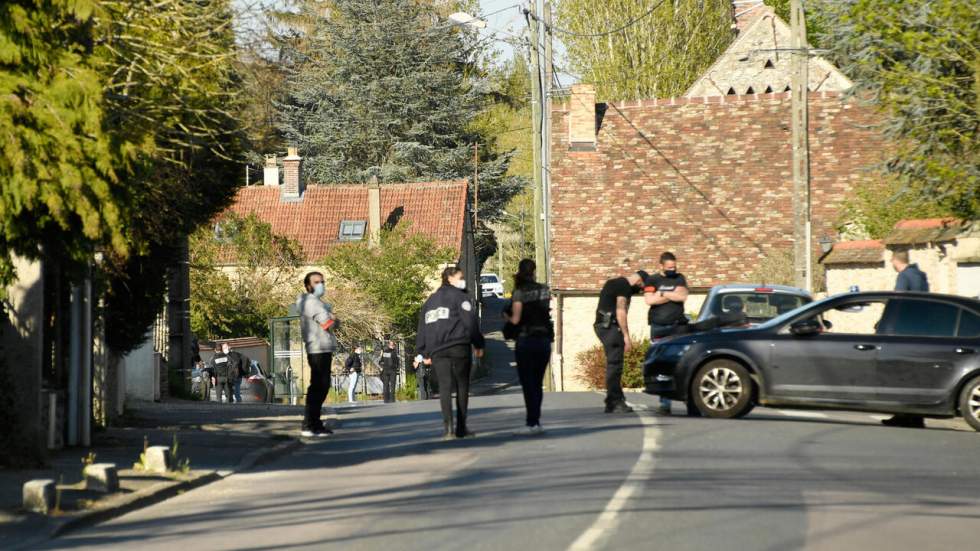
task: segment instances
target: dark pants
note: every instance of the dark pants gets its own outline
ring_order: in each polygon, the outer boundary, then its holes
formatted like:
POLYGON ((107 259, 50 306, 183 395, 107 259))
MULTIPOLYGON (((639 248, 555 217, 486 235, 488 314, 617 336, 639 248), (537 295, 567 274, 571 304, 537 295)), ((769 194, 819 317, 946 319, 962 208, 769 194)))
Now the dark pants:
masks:
POLYGON ((233 382, 233 393, 236 403, 242 403, 241 388, 243 379, 239 377, 236 377, 233 382))
POLYGON ((307 390, 304 419, 301 427, 305 430, 320 430, 324 428, 321 418, 321 412, 322 406, 329 392, 331 384, 331 373, 332 353, 318 353, 306 355, 310 366, 310 383, 307 390))
POLYGON ((526 426, 536 426, 540 425, 541 410, 543 398, 543 381, 551 353, 551 344, 550 339, 543 337, 522 337, 517 340, 515 348, 515 356, 518 373, 522 388, 527 412, 526 419, 526 426))
POLYGON ((450 432, 453 428, 453 420, 452 397, 454 390, 456 394, 456 419, 455 434, 459 437, 465 436, 467 429, 466 422, 468 406, 468 397, 472 359, 469 345, 453 347, 438 353, 432 357, 432 366, 438 379, 440 400, 445 432, 450 432))
MULTIPOLYGON (((667 325, 651 324, 651 342, 654 342, 672 335, 678 327, 676 324, 667 325)), ((661 396, 660 398, 661 410, 669 410, 672 403, 670 399, 661 396)))
POLYGON ((427 400, 431 398, 430 381, 431 373, 429 368, 423 367, 419 367, 416 372, 419 400, 427 400))
POLYGON ((625 344, 624 337, 618 325, 613 325, 608 328, 603 328, 597 325, 595 331, 604 349, 606 360, 606 387, 607 393, 605 401, 607 406, 613 406, 625 403, 625 397, 622 388, 622 377, 624 364, 625 344))
POLYGON ((383 397, 385 403, 395 402, 395 392, 397 373, 393 371, 388 372, 382 371, 381 375, 381 379, 383 387, 383 397))
POLYGON ((218 403, 222 403, 222 395, 223 393, 228 403, 233 401, 231 381, 225 377, 217 377, 216 388, 216 399, 218 403))

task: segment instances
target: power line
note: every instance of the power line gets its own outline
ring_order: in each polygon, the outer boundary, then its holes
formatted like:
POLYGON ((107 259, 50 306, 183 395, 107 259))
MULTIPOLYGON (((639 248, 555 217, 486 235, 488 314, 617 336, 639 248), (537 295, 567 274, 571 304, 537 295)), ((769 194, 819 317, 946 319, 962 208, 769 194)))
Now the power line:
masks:
MULTIPOLYGON (((578 37, 589 38, 596 38, 618 33, 623 31, 649 16, 663 4, 666 0, 661 0, 646 12, 617 28, 596 33, 579 33, 550 25, 546 26, 549 31, 561 34, 578 37)), ((530 14, 528 10, 524 8, 525 15, 539 21, 541 20, 534 14, 530 14)))

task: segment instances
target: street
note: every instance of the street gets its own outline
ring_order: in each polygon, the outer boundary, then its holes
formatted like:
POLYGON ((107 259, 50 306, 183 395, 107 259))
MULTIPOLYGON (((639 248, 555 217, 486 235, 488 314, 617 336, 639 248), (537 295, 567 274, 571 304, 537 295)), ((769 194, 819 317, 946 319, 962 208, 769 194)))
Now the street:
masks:
POLYGON ((930 421, 926 430, 882 427, 875 416, 855 413, 786 412, 759 408, 745 419, 732 421, 655 415, 641 406, 654 404, 653 397, 636 394, 629 397, 642 411, 624 415, 603 415, 600 396, 593 393, 546 394, 543 422, 548 434, 534 439, 510 435, 523 422, 523 402, 518 388, 471 400, 471 427, 479 435, 474 439, 440 442, 438 401, 363 406, 340 410, 340 427, 332 438, 310 443, 294 454, 98 526, 50 542, 48 549, 80 548, 209 549, 327 548, 348 549, 619 549, 634 547, 661 549, 975 549, 980 516, 976 433, 959 421, 930 421))

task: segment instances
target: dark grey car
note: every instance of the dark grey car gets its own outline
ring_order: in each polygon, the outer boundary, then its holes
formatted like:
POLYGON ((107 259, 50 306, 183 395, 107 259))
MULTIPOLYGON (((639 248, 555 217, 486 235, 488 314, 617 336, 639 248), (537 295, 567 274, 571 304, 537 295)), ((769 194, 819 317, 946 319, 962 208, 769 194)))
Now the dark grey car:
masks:
POLYGON ((806 305, 753 328, 722 330, 666 339, 650 349, 644 364, 645 392, 690 402, 707 417, 741 417, 757 405, 819 409, 839 409, 912 414, 941 418, 962 415, 975 430, 980 428, 980 300, 928 293, 867 292, 839 295, 806 305))

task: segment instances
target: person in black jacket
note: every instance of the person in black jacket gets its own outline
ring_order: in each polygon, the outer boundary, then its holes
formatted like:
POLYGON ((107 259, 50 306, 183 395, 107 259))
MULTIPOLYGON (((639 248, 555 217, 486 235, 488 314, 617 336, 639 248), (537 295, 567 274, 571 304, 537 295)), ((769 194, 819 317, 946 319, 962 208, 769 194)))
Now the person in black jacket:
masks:
POLYGON ((213 380, 216 391, 216 402, 222 403, 222 395, 224 395, 227 403, 233 403, 232 388, 232 382, 233 378, 237 377, 238 365, 234 363, 241 356, 232 356, 229 343, 221 343, 210 362, 210 370, 213 374, 213 380))
POLYGON ((475 436, 467 427, 468 396, 473 349, 477 358, 482 357, 485 344, 473 302, 466 292, 466 283, 460 267, 447 267, 442 274, 442 286, 426 300, 422 308, 417 333, 416 349, 426 365, 432 365, 437 376, 443 420, 443 440, 475 436), (456 425, 454 429, 452 410, 452 392, 456 390, 456 425))
POLYGON ((394 341, 389 340, 382 352, 379 364, 381 368, 381 377, 383 388, 384 403, 391 403, 395 402, 395 389, 399 365, 399 360, 397 351, 397 347, 394 341))
POLYGON ((348 376, 348 399, 351 404, 355 403, 357 385, 360 379, 363 368, 361 356, 362 348, 356 347, 353 353, 349 354, 345 362, 345 366, 348 376))
POLYGON ((519 262, 518 271, 514 276, 515 287, 509 314, 505 313, 505 318, 517 328, 515 356, 519 378, 523 391, 527 413, 525 426, 515 433, 523 435, 537 435, 543 432, 540 424, 541 410, 543 398, 543 382, 547 366, 550 360, 553 329, 550 313, 550 291, 548 287, 535 281, 536 264, 533 260, 524 259, 519 262))

